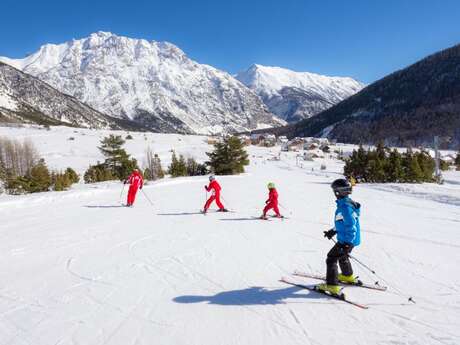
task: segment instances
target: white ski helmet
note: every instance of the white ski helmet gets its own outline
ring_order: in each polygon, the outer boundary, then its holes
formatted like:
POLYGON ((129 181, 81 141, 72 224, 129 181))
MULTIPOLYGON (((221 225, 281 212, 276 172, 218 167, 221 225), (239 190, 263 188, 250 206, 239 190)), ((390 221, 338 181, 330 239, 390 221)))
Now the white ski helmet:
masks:
POLYGON ((211 181, 215 180, 215 176, 214 175, 210 175, 209 177, 209 181, 211 181))

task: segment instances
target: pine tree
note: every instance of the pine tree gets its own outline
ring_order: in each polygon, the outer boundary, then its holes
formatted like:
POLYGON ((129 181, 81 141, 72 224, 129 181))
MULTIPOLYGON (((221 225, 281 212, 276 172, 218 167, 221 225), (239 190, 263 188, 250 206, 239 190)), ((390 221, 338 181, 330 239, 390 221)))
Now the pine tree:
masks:
POLYGON ((106 157, 105 161, 105 165, 114 173, 120 165, 120 162, 129 158, 126 152, 122 147, 125 142, 121 136, 116 136, 112 134, 108 136, 110 137, 106 137, 101 140, 101 145, 99 149, 104 156, 106 157))
POLYGON ((97 182, 96 170, 94 166, 89 166, 89 167, 85 172, 83 178, 85 183, 93 183, 97 182))
POLYGON ((117 178, 113 176, 111 171, 103 164, 98 163, 97 165, 91 166, 87 169, 84 175, 84 182, 87 183, 93 183, 111 180, 117 178))
POLYGON ((7 175, 5 166, 2 160, 2 158, 0 155, 0 181, 4 181, 5 180, 7 175))
POLYGON ((423 173, 418 162, 417 158, 413 153, 411 149, 408 149, 403 159, 403 165, 405 182, 416 183, 423 181, 423 173))
POLYGON ((173 150, 171 161, 171 164, 168 171, 171 176, 174 177, 187 176, 187 170, 185 162, 185 158, 181 154, 178 160, 176 154, 173 150))
POLYGON ((188 158, 186 163, 187 169, 187 175, 190 176, 195 176, 206 175, 208 172, 205 164, 201 164, 197 162, 194 158, 188 158))
POLYGON ((460 170, 460 150, 459 150, 456 157, 455 161, 456 169, 459 170, 460 170))
POLYGON ((78 183, 80 179, 79 175, 75 172, 76 171, 69 167, 68 167, 65 172, 65 174, 71 183, 71 184, 78 183))
POLYGON ((395 149, 389 154, 388 160, 387 171, 387 178, 388 182, 400 182, 405 179, 404 178, 404 173, 402 163, 402 157, 400 153, 395 149))
POLYGON ((66 190, 70 187, 72 183, 67 174, 63 173, 61 173, 53 172, 51 176, 53 188, 56 191, 62 191, 66 190))
POLYGON ((370 182, 375 182, 379 183, 386 182, 386 172, 385 168, 386 164, 385 163, 385 159, 381 160, 381 158, 380 160, 376 154, 373 159, 370 159, 368 163, 367 176, 368 174, 367 180, 370 182))
POLYGON ((416 158, 422 172, 422 180, 425 181, 429 182, 434 180, 433 176, 435 172, 435 163, 434 159, 430 156, 428 152, 424 151, 422 151, 414 155, 416 158))
POLYGON ((244 166, 249 165, 248 155, 244 148, 243 142, 236 136, 223 138, 223 141, 214 144, 214 151, 207 154, 209 158, 209 161, 205 163, 212 168, 211 169, 215 174, 220 175, 230 174, 229 175, 244 173, 244 166))
POLYGON ((376 147, 376 151, 377 159, 378 159, 383 162, 384 161, 385 161, 387 155, 386 154, 387 149, 384 145, 384 143, 383 141, 379 141, 376 147))
POLYGON ((369 153, 364 150, 361 144, 357 150, 353 150, 352 155, 345 161, 344 174, 348 179, 352 177, 358 182, 366 182, 369 178, 368 173, 369 153))
MULTIPOLYGON (((109 137, 105 137, 101 142, 99 149, 106 158, 104 164, 111 173, 112 176, 116 177, 121 180, 125 180, 137 166, 137 161, 133 158, 131 159, 129 155, 122 147, 125 142, 121 136, 110 135, 109 137)), ((109 175, 104 173, 107 177, 109 175)))
POLYGON ((150 181, 154 180, 153 177, 151 170, 149 168, 145 168, 143 173, 144 179, 150 181))
POLYGON ((29 175, 27 177, 30 182, 30 184, 28 192, 32 193, 37 192, 41 192, 48 191, 50 187, 52 182, 51 180, 51 176, 47 167, 43 159, 41 159, 38 164, 33 167, 30 171, 29 175))

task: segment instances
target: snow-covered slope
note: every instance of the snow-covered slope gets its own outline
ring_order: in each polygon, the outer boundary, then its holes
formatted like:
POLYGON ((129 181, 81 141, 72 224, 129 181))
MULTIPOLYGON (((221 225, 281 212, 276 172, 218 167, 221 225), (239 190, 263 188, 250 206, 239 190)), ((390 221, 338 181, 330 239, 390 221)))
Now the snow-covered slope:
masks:
POLYGON ((365 85, 349 77, 330 77, 307 72, 296 72, 291 70, 278 67, 271 67, 254 64, 248 70, 238 73, 236 78, 253 90, 259 95, 272 112, 288 122, 295 122, 312 116, 336 104, 361 90, 365 85))
POLYGON ((63 94, 44 82, 9 65, 0 62, 0 122, 12 122, 46 124, 50 125, 67 124, 74 126, 90 128, 120 128, 116 120, 102 114, 71 96, 63 94))
POLYGON ((165 132, 216 133, 247 130, 282 124, 267 109, 257 95, 227 73, 191 60, 177 47, 169 43, 127 38, 106 32, 97 32, 85 38, 57 45, 51 44, 44 45, 35 53, 23 59, 0 58, 0 60, 37 77, 65 93, 72 95, 103 113, 119 118, 134 120, 155 130, 165 132))
MULTIPOLYGON (((333 223, 334 199, 328 184, 340 175, 343 163, 330 159, 302 162, 302 167, 296 165, 296 153, 282 153, 280 162, 265 159, 277 155, 280 148, 249 148, 252 163, 244 175, 219 177, 225 204, 237 213, 200 215, 198 211, 204 202, 206 177, 167 179, 144 186, 133 208, 120 207, 119 199, 123 186, 119 182, 76 186, 68 192, 55 192, 24 196, 0 196, 0 316, 0 344, 18 345, 159 344, 190 345, 242 344, 265 345, 370 345, 421 344, 458 345, 460 341, 460 234, 458 230, 460 199, 460 172, 450 172, 445 184, 357 185, 352 196, 362 204, 362 244, 351 253, 378 273, 377 278, 353 260, 355 273, 368 282, 378 281, 390 287, 386 293, 347 286, 344 291, 349 298, 369 305, 369 310, 362 310, 327 297, 286 285, 277 280, 296 269, 324 274, 326 254, 333 244, 323 237, 323 230, 329 229, 333 223), (256 220, 267 197, 266 181, 277 183, 283 213, 290 219, 264 221, 256 220), (152 207, 143 192, 154 202, 152 207), (416 303, 408 302, 409 295, 416 303)), ((36 143, 46 160, 56 167, 85 166, 100 158, 95 142, 106 132, 54 128, 50 131, 0 128, 0 134, 18 138, 27 137, 36 143)), ((207 147, 202 137, 152 134, 132 133, 135 139, 128 141, 127 149, 142 162, 142 152, 147 144, 163 155, 172 149, 204 159, 207 147)), ((307 285, 318 282, 305 279, 307 285)))

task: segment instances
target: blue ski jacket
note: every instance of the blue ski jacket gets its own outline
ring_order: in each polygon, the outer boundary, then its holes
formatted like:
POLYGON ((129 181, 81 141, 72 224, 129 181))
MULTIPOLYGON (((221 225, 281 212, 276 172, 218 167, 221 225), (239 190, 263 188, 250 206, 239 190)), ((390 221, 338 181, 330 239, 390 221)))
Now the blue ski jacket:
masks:
POLYGON ((346 197, 341 199, 336 200, 337 208, 335 214, 335 229, 337 233, 337 239, 339 243, 349 243, 357 247, 360 243, 360 223, 359 219, 360 215, 360 204, 354 201, 350 197, 346 197))

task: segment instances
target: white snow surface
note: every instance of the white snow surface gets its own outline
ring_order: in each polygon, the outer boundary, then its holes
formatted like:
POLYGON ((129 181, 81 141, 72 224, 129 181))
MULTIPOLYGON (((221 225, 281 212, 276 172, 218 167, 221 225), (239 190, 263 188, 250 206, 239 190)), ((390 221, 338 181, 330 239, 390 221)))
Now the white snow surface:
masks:
MULTIPOLYGON (((154 203, 153 208, 143 193, 139 192, 134 208, 120 207, 120 196, 123 186, 117 182, 75 186, 69 191, 20 196, 0 195, 0 261, 0 344, 66 345, 113 344, 258 344, 262 345, 297 344, 357 345, 380 344, 432 344, 455 345, 460 343, 460 173, 447 172, 444 185, 357 185, 352 197, 362 204, 362 244, 351 253, 378 273, 378 279, 352 260, 355 271, 366 282, 378 281, 390 287, 387 293, 346 286, 345 292, 349 298, 370 306, 366 311, 319 294, 283 284, 277 280, 297 270, 324 274, 326 255, 333 243, 323 238, 323 231, 331 228, 335 203, 328 183, 341 176, 342 163, 330 158, 296 164, 295 153, 282 153, 280 161, 266 159, 278 155, 279 148, 248 147, 251 163, 246 173, 238 176, 219 176, 225 205, 236 213, 200 215, 198 211, 204 202, 207 176, 167 179, 145 185, 143 191, 154 203), (275 182, 280 195, 281 211, 290 219, 263 221, 252 218, 259 215, 267 195, 266 184, 269 180, 275 182), (319 170, 320 164, 326 164, 327 170, 319 170), (416 304, 407 301, 411 295, 416 304)), ((0 128, 0 136, 28 138, 35 143, 50 166, 56 168, 75 167, 80 171, 101 157, 97 150, 98 140, 109 132, 58 128, 48 131, 31 128, 0 128)), ((125 147, 140 160, 147 143, 166 160, 171 148, 203 160, 208 149, 203 137, 149 134, 130 133, 135 137, 125 147)), ((315 280, 299 279, 313 285, 315 280)), ((352 146, 340 146, 344 151, 352 146)))
POLYGON ((208 134, 217 132, 243 131, 256 128, 260 123, 272 126, 285 124, 284 122, 274 117, 255 93, 227 73, 207 65, 197 63, 186 56, 183 51, 171 43, 151 41, 120 36, 107 32, 96 32, 85 38, 60 44, 46 44, 36 52, 23 59, 13 59, 0 57, 0 61, 7 63, 46 82, 62 92, 73 96, 101 112, 114 117, 135 120, 162 132, 182 132, 208 134))
POLYGON ((307 72, 297 72, 285 68, 255 64, 248 69, 237 74, 236 78, 251 89, 255 91, 264 101, 268 105, 270 110, 282 118, 287 120, 294 115, 297 117, 309 117, 322 111, 358 92, 366 85, 350 77, 333 77, 307 72), (293 92, 283 92, 283 90, 292 89, 293 92), (293 107, 293 103, 298 103, 294 106, 293 107))
POLYGON ((0 107, 11 110, 16 110, 18 105, 17 106, 17 101, 10 95, 7 93, 0 90, 0 107))

